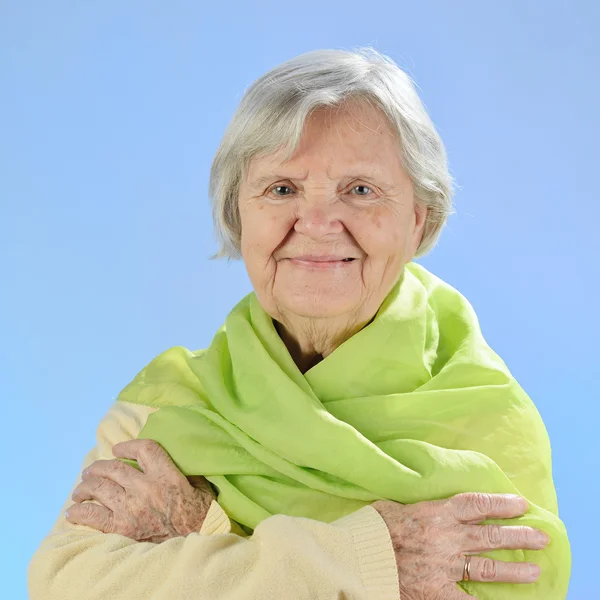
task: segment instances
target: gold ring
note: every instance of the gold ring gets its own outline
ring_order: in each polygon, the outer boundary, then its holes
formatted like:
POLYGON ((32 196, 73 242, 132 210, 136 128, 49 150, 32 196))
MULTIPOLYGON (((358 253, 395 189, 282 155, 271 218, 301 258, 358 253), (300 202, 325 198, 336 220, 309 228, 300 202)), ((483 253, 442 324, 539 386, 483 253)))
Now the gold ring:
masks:
POLYGON ((466 554, 465 558, 465 562, 463 570, 463 576, 462 581, 470 581, 470 576, 471 556, 466 554))

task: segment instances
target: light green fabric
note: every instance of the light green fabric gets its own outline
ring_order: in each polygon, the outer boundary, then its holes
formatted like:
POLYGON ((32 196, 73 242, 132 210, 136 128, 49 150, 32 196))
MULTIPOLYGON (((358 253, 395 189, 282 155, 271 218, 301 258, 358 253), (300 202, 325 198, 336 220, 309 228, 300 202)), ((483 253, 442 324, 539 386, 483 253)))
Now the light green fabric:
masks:
POLYGON ((519 493, 531 502, 528 514, 518 519, 494 521, 503 524, 526 524, 546 530, 552 541, 545 551, 495 551, 486 555, 500 560, 531 561, 540 564, 544 573, 537 584, 464 583, 459 585, 481 600, 532 599, 559 600, 565 598, 570 569, 570 549, 565 529, 557 515, 557 501, 552 479, 549 439, 538 411, 502 361, 483 339, 473 308, 461 293, 412 261, 370 324, 303 375, 298 369, 254 293, 245 297, 231 312, 208 349, 192 352, 182 347, 171 348, 150 362, 120 394, 118 400, 160 407, 149 418, 139 437, 153 439, 163 445, 184 475, 204 475, 219 491, 218 501, 231 518, 251 530, 270 515, 279 513, 331 522, 380 498, 405 503, 444 498, 466 491, 519 493))

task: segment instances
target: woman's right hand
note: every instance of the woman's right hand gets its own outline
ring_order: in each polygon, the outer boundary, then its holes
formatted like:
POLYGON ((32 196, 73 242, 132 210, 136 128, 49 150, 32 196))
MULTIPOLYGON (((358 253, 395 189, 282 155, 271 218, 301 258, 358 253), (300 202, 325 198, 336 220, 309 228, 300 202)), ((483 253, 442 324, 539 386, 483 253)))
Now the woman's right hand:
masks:
MULTIPOLYGON (((490 519, 514 518, 524 514, 528 507, 527 501, 519 496, 504 494, 462 493, 448 499, 415 503, 406 505, 391 501, 377 501, 372 504, 385 521, 392 539, 399 575, 401 598, 405 600, 466 600, 474 597, 462 592, 455 583, 463 580, 465 556, 497 549, 520 549, 541 550, 548 544, 548 536, 539 530, 524 526, 479 525, 483 520, 490 519)), ((541 571, 536 564, 496 561, 485 557, 471 556, 470 580, 485 582, 532 583, 538 579, 541 571)))

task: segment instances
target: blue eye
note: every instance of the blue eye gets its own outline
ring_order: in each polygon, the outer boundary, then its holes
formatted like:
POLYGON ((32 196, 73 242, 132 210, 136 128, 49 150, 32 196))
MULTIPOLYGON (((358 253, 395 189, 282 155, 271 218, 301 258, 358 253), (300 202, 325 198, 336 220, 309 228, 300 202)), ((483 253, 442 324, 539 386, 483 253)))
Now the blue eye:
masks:
MULTIPOLYGON (((283 185, 276 185, 278 186, 274 186, 271 191, 273 191, 274 193, 275 190, 284 188, 291 189, 289 186, 283 185)), ((290 194, 276 194, 274 195, 281 196, 286 196, 290 194)))
MULTIPOLYGON (((289 196, 293 191, 291 187, 286 185, 277 185, 270 188, 270 193, 272 193, 276 196, 281 197, 289 196), (280 193, 280 191, 285 189, 290 190, 290 193, 280 193)), ((356 190, 360 188, 363 190, 366 190, 366 192, 360 193, 360 192, 355 195, 360 196, 366 196, 373 191, 371 188, 365 185, 360 184, 353 187, 352 190, 356 190)))
MULTIPOLYGON (((358 188, 363 188, 367 190, 371 191, 371 188, 367 187, 369 186, 362 185, 358 185, 353 188, 355 190, 358 188)), ((368 191, 367 194, 360 194, 362 193, 356 194, 360 196, 368 195, 368 191)))

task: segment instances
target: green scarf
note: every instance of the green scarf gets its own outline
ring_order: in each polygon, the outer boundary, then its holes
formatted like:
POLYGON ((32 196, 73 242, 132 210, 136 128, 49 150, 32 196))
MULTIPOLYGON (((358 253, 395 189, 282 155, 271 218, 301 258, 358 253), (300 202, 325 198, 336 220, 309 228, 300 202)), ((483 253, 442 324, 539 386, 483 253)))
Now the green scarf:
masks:
POLYGON ((204 475, 218 491, 218 502, 230 517, 250 531, 273 513, 305 517, 329 523, 381 498, 406 503, 445 498, 461 492, 519 493, 530 501, 530 511, 520 519, 488 521, 497 523, 531 525, 547 532, 552 541, 545 551, 496 551, 485 554, 495 559, 538 562, 544 573, 537 584, 464 583, 462 587, 482 600, 527 598, 564 599, 570 570, 570 551, 565 529, 557 515, 557 501, 552 479, 549 439, 538 411, 503 362, 485 342, 472 306, 458 291, 412 261, 384 301, 373 321, 304 374, 299 371, 273 324, 252 292, 233 309, 208 349, 192 352, 178 345, 155 358, 122 391, 117 399, 161 408, 148 418, 138 437, 159 441, 185 475, 204 475))

